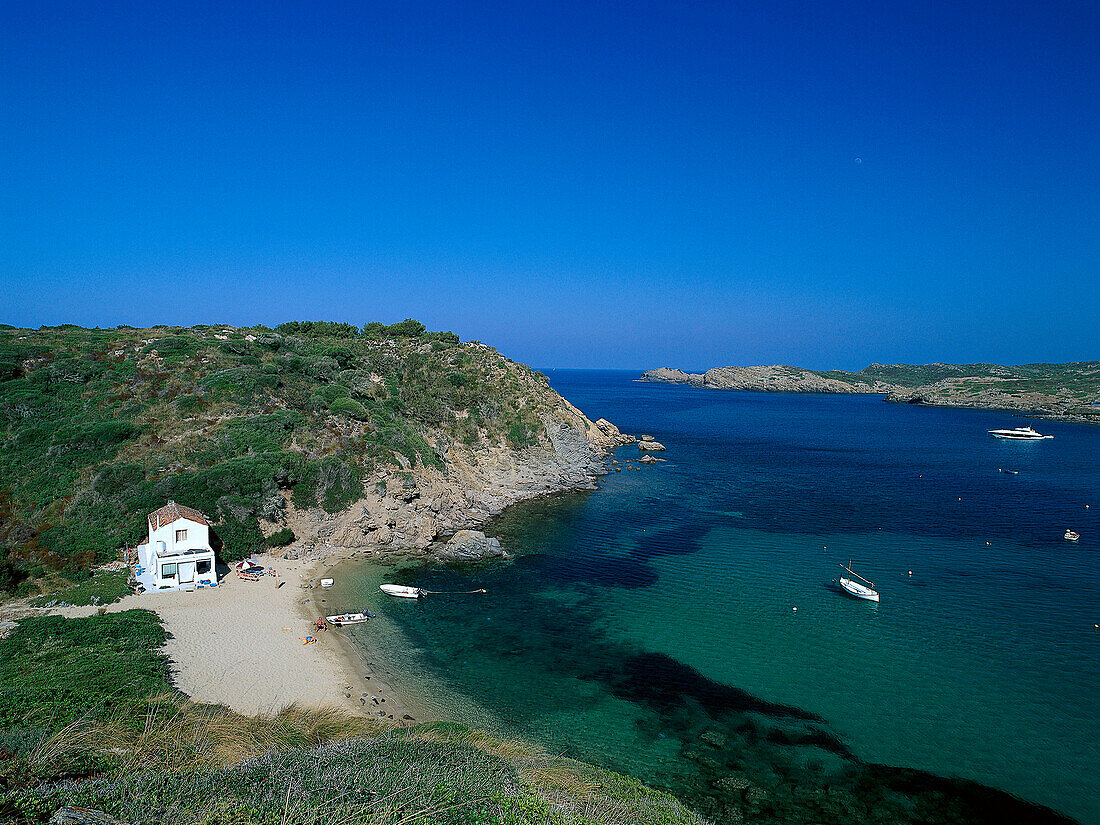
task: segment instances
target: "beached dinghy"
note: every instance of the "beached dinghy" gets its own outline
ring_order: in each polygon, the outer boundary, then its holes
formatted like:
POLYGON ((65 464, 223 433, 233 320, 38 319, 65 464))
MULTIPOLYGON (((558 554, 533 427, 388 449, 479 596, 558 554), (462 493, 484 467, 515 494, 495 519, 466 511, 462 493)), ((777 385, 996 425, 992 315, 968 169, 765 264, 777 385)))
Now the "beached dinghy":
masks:
POLYGON ((851 571, 851 559, 848 565, 839 565, 848 572, 848 577, 843 576, 839 578, 839 584, 846 593, 856 598, 876 602, 880 601, 879 593, 872 588, 874 583, 851 571), (864 584, 853 580, 860 579, 864 584))
POLYGON ((392 584, 381 584, 379 590, 391 596, 403 598, 417 599, 426 595, 426 591, 419 588, 392 584))
POLYGON ((337 626, 341 626, 361 623, 375 617, 369 611, 365 610, 357 613, 350 613, 326 616, 326 620, 331 624, 337 626))

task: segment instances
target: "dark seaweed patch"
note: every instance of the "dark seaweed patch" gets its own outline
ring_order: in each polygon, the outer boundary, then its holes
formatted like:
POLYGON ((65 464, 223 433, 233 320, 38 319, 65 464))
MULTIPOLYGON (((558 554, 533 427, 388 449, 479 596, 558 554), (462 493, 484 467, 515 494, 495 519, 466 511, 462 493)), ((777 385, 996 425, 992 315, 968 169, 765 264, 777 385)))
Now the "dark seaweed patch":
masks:
POLYGON ((597 670, 596 678, 605 683, 614 695, 638 703, 643 703, 659 711, 667 711, 689 700, 695 701, 713 718, 718 719, 730 713, 757 713, 775 717, 817 721, 824 721, 813 714, 793 706, 768 702, 737 688, 719 683, 702 676, 698 671, 664 654, 651 652, 646 652, 619 659, 613 666, 597 670))

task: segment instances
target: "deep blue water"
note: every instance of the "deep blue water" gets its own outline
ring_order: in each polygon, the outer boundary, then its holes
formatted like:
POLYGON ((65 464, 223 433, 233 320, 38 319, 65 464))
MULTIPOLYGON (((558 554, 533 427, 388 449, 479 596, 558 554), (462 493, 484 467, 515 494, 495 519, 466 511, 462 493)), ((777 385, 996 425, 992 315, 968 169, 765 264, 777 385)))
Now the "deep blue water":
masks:
MULTIPOLYGON (((651 434, 669 448, 658 465, 637 465, 637 447, 621 447, 599 490, 518 505, 486 528, 517 556, 515 562, 468 569, 407 569, 386 574, 390 579, 445 587, 476 582, 491 591, 482 601, 436 598, 421 603, 376 602, 410 647, 404 666, 454 698, 447 712, 640 777, 680 794, 716 818, 815 816, 814 821, 859 821, 858 806, 936 788, 933 778, 885 773, 870 764, 911 768, 980 782, 1095 824, 1100 819, 1100 470, 1100 428, 1038 421, 1055 439, 1031 443, 996 441, 985 430, 1025 423, 1004 413, 885 404, 879 397, 740 393, 634 382, 635 372, 546 371, 554 388, 593 418, 607 417, 627 432, 651 434), (847 599, 831 583, 848 558, 883 594, 879 606, 847 599), (1067 526, 1083 535, 1077 546, 1062 540, 1067 526), (744 781, 763 791, 746 802, 744 781)), ((364 596, 378 580, 363 573, 364 596)))

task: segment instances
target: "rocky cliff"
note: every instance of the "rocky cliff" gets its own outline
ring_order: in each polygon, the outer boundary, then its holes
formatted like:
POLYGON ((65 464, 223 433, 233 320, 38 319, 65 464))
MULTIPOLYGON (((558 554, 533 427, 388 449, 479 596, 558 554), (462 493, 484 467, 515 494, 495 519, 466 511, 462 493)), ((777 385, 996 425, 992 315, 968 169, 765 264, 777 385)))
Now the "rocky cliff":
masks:
POLYGON ((302 539, 287 550, 293 556, 324 556, 335 550, 389 555, 394 553, 436 556, 445 559, 454 558, 453 547, 440 541, 455 532, 481 524, 511 504, 563 490, 593 488, 597 477, 607 472, 603 458, 612 448, 635 441, 604 418, 593 422, 557 393, 542 384, 536 388, 540 398, 539 417, 546 437, 528 448, 517 450, 505 444, 469 445, 451 442, 443 455, 443 468, 419 463, 414 467, 382 466, 366 479, 364 496, 339 513, 331 514, 315 507, 303 512, 296 509, 288 495, 284 519, 302 539))

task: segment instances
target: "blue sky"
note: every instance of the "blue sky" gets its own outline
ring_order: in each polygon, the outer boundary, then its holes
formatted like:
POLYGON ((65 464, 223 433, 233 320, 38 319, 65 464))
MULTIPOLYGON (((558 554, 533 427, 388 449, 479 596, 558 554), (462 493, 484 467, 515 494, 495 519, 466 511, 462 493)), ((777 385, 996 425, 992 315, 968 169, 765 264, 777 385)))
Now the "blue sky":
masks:
POLYGON ((1093 3, 650 3, 132 4, 11 4, 0 33, 0 321, 15 324, 277 323, 288 319, 397 320, 412 316, 540 367, 632 367, 783 363, 857 369, 873 361, 1056 361, 1100 358, 1100 7, 1093 3))

